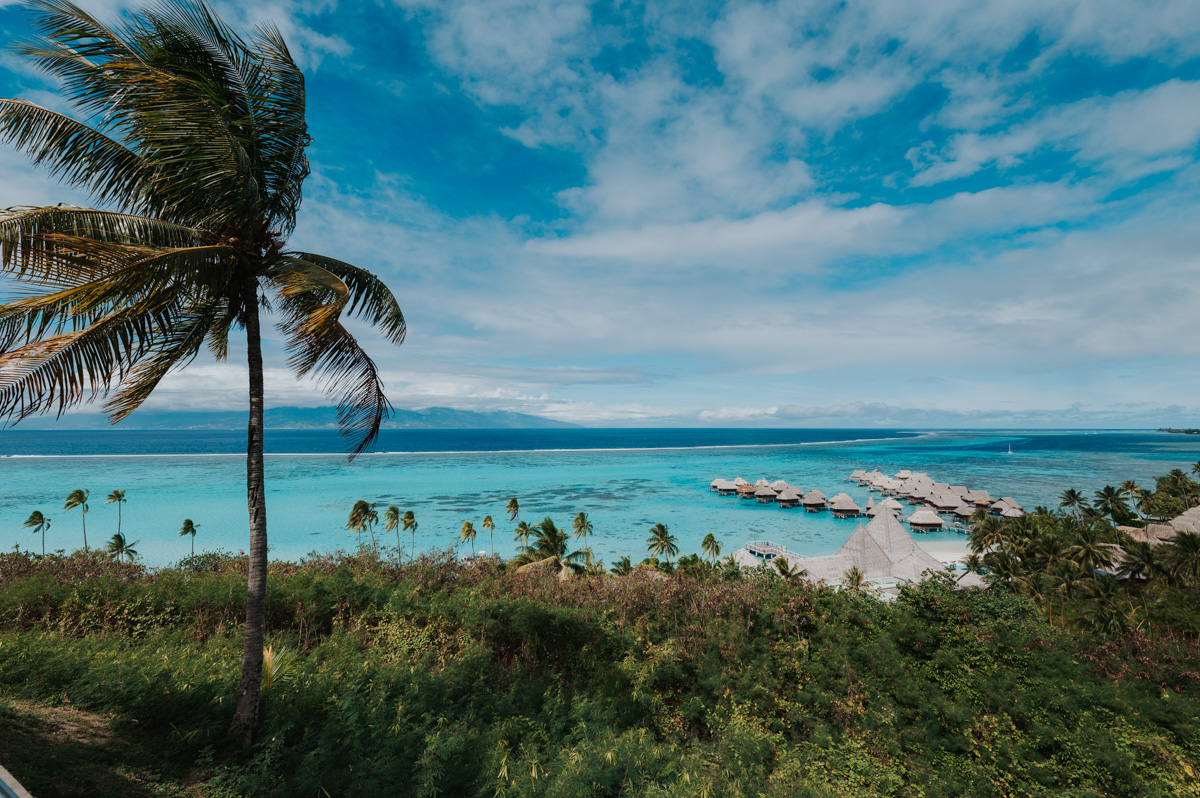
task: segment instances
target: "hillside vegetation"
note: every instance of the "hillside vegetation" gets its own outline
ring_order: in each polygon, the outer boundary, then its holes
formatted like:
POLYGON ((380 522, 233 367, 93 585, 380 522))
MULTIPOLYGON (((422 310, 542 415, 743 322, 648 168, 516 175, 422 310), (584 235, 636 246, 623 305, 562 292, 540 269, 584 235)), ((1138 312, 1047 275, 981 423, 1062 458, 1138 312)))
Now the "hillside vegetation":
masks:
MULTIPOLYGON (((1196 795, 1200 752, 1200 654, 1194 637, 1163 621, 1106 631, 1088 623, 1082 588, 1076 610, 1060 602, 1051 616, 1033 600, 1007 588, 955 590, 951 574, 940 574, 887 604, 865 593, 835 591, 771 572, 689 567, 665 578, 643 567, 624 577, 586 576, 564 580, 491 562, 468 565, 443 557, 398 566, 368 553, 271 564, 264 722, 253 748, 239 752, 226 738, 240 655, 246 560, 205 554, 193 566, 149 573, 140 566, 77 553, 69 556, 0 555, 0 696, 28 705, 113 714, 112 726, 130 740, 130 760, 159 760, 164 793, 272 796, 335 795, 725 796, 1196 795)), ((56 781, 54 762, 26 751, 18 775, 35 794, 56 781)), ((131 779, 104 784, 107 794, 152 795, 131 779)))

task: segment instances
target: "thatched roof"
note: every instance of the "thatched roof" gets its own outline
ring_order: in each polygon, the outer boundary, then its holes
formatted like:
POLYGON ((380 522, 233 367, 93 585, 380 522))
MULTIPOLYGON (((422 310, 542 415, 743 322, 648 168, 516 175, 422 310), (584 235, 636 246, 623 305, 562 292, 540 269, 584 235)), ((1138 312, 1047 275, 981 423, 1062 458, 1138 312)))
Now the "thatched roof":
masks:
POLYGON ((1015 507, 1009 507, 1001 513, 1001 517, 1008 517, 1013 518, 1025 516, 1025 512, 1019 508, 1015 507))
POLYGON ((768 498, 773 499, 779 494, 768 485, 767 485, 756 488, 755 496, 761 498, 768 498))
POLYGON ((733 480, 735 484, 739 486, 749 484, 748 481, 741 477, 738 477, 733 480))
POLYGON ((818 490, 811 490, 803 496, 802 501, 803 504, 823 504, 826 502, 826 498, 822 492, 818 490))
POLYGON ((770 483, 764 478, 760 478, 754 483, 756 487, 762 487, 769 486, 770 483))
POLYGON ((908 470, 900 470, 895 474, 895 478, 900 480, 904 480, 912 478, 912 472, 908 470))
POLYGON ((918 509, 907 519, 910 525, 915 526, 935 526, 939 527, 944 525, 944 521, 935 513, 931 510, 927 508, 918 509))
POLYGON ((861 479, 866 477, 866 472, 862 469, 857 469, 852 471, 849 477, 851 479, 861 479))
POLYGON ((753 494, 757 489, 756 487, 747 483, 743 483, 745 484, 738 485, 736 489, 739 494, 753 494))
POLYGON ((778 493, 777 500, 781 502, 800 502, 801 496, 796 491, 789 487, 778 493))
POLYGON ((790 487, 786 481, 782 480, 776 480, 769 485, 774 490, 778 492, 786 489, 790 487))
POLYGON ((869 497, 866 506, 868 510, 872 509, 875 505, 873 497, 869 497))
POLYGON ((844 493, 839 493, 832 498, 829 502, 829 507, 832 511, 839 512, 850 512, 861 513, 862 509, 858 506, 850 496, 844 493))
POLYGON ((953 510, 953 513, 957 516, 964 518, 969 518, 975 512, 977 508, 969 504, 963 504, 953 510))

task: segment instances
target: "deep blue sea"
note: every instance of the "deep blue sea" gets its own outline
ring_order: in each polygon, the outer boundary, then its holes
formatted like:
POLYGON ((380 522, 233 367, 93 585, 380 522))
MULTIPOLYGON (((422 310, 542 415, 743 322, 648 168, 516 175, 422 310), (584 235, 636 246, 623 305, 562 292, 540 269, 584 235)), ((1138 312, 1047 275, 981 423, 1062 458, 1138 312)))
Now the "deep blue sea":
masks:
MULTIPOLYGON (((595 527, 592 549, 609 564, 622 554, 641 559, 650 526, 665 522, 685 553, 699 550, 701 538, 713 531, 729 552, 750 540, 766 538, 808 555, 828 554, 839 547, 858 522, 712 495, 707 486, 714 478, 783 479, 802 488, 849 493, 864 505, 868 492, 843 478, 855 468, 926 471, 936 479, 1017 498, 1024 506, 1057 505, 1057 495, 1068 486, 1090 491, 1131 478, 1148 484, 1153 476, 1200 461, 1199 437, 1144 431, 995 431, 797 430, 566 429, 560 430, 508 430, 386 431, 376 452, 348 462, 335 432, 269 430, 267 438, 268 520, 271 557, 286 559, 353 546, 356 538, 344 528, 349 509, 358 498, 413 510, 418 518, 417 550, 426 551, 456 546, 462 522, 470 519, 480 531, 474 550, 491 548, 480 522, 489 513, 496 520, 495 550, 506 557, 516 550, 504 507, 511 496, 519 498, 522 519, 534 523, 547 516, 568 527, 576 512, 587 511, 595 527)), ((246 548, 244 431, 24 431, 0 430, 0 546, 37 550, 41 539, 20 527, 35 508, 53 518, 46 548, 71 550, 82 545, 79 510, 63 511, 63 500, 73 488, 91 489, 88 542, 99 545, 117 529, 117 509, 103 500, 114 489, 127 490, 122 527, 149 565, 166 565, 187 555, 189 542, 177 536, 184 517, 198 524, 197 549, 237 551, 246 548)), ((918 537, 923 546, 952 547, 962 536, 946 532, 918 537)), ((394 547, 398 541, 379 530, 375 534, 394 547)))

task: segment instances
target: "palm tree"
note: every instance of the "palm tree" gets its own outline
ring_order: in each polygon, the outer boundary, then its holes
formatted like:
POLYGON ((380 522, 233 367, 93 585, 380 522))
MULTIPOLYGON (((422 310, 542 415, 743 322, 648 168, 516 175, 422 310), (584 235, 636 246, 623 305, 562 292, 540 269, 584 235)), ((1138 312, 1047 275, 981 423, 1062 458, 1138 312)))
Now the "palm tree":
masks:
POLYGON ((45 557, 45 533, 50 527, 51 523, 51 519, 44 516, 41 511, 33 511, 28 519, 24 523, 22 528, 33 529, 35 534, 41 533, 42 539, 42 556, 45 557))
POLYGON ((679 549, 675 536, 669 534, 667 526, 661 523, 657 523, 650 529, 650 535, 647 539, 648 551, 652 557, 663 556, 669 565, 670 557, 677 555, 679 549))
MULTIPOLYGON (((108 496, 105 501, 106 505, 114 503, 118 503, 118 532, 121 532, 122 520, 122 506, 126 501, 126 490, 113 490, 108 496)), ((85 551, 86 549, 86 540, 85 542, 85 551)))
POLYGON ((1118 523, 1118 516, 1125 517, 1129 516, 1129 508, 1123 497, 1123 491, 1112 486, 1107 486, 1095 492, 1095 507, 1101 514, 1109 517, 1114 523, 1118 523))
POLYGON ((512 562, 516 566, 518 571, 525 571, 539 567, 551 568, 558 574, 559 580, 586 573, 585 556, 584 551, 568 552, 568 537, 564 531, 556 527, 552 519, 547 517, 539 525, 529 528, 533 542, 524 546, 512 562))
POLYGON ((617 576, 626 576, 633 571, 633 567, 629 556, 621 556, 610 570, 611 573, 617 576))
POLYGON ((66 409, 100 394, 109 396, 104 409, 118 422, 145 402, 168 371, 191 362, 205 345, 219 361, 228 358, 230 332, 245 330, 249 401, 247 487, 250 535, 244 651, 233 724, 243 745, 250 745, 257 723, 262 661, 268 547, 263 466, 263 362, 260 312, 274 308, 294 372, 313 376, 335 398, 352 457, 371 446, 390 410, 379 371, 342 322, 344 314, 372 324, 393 345, 404 341, 405 321, 395 298, 375 276, 348 263, 287 247, 308 172, 304 78, 277 27, 263 24, 243 38, 198 0, 164 0, 109 27, 64 0, 34 0, 29 4, 42 38, 22 45, 22 53, 61 84, 64 97, 89 124, 24 100, 0 100, 0 139, 31 155, 59 180, 90 193, 102 210, 65 206, 18 208, 0 213, 0 276, 28 286, 26 297, 2 307, 0 318, 0 417, 17 418, 66 409))
POLYGON ((517 499, 514 495, 509 501, 506 506, 506 510, 509 514, 509 521, 515 521, 519 512, 519 504, 517 499))
MULTIPOLYGON (((361 534, 364 529, 369 530, 378 519, 377 513, 374 509, 374 503, 369 503, 364 500, 357 500, 349 514, 345 528, 356 533, 358 537, 358 547, 361 548, 361 534)), ((373 533, 371 535, 373 543, 373 533)))
POLYGON ((1000 518, 988 517, 974 525, 968 536, 969 544, 972 551, 976 553, 982 553, 989 550, 998 548, 1003 550, 1008 542, 1008 536, 1006 528, 1000 518))
POLYGON ((1021 574, 1019 561, 1010 550, 1002 550, 992 551, 983 556, 983 561, 989 573, 984 578, 993 584, 999 583, 1006 587, 1011 589, 1013 583, 1021 574))
POLYGON ((463 522, 460 535, 460 540, 468 541, 473 553, 473 544, 477 534, 472 522, 468 520, 463 522))
POLYGON ((185 519, 179 532, 179 537, 187 536, 191 536, 191 560, 194 567, 194 540, 198 527, 191 519, 185 519))
POLYGON ((779 576, 788 582, 793 582, 807 576, 808 571, 788 562, 786 557, 780 556, 773 559, 772 562, 779 576))
POLYGON ((116 533, 112 537, 107 545, 106 550, 111 557, 115 560, 119 560, 123 557, 127 558, 131 564, 139 554, 133 547, 141 541, 128 542, 122 533, 116 533))
POLYGON ((520 541, 522 546, 528 545, 528 541, 533 529, 526 522, 522 521, 517 524, 515 531, 515 535, 514 539, 520 541))
POLYGON ((843 574, 842 581, 842 586, 844 590, 856 593, 871 587, 872 583, 866 579, 866 575, 856 566, 852 566, 843 574))
POLYGON ((580 512, 573 520, 572 524, 573 534, 574 537, 582 537, 586 545, 586 538, 593 533, 593 525, 585 512, 580 512))
POLYGON ((1154 547, 1146 542, 1134 541, 1124 547, 1124 553, 1120 562, 1118 574, 1124 577, 1136 579, 1152 580, 1158 575, 1160 567, 1159 559, 1154 547))
POLYGON ((397 542, 398 562, 401 550, 400 537, 400 511, 397 505, 390 505, 386 508, 383 519, 385 527, 385 531, 395 531, 397 538, 397 542))
POLYGON ((721 542, 717 541, 713 533, 708 533, 702 541, 702 550, 706 556, 715 562, 720 556, 722 548, 721 542))
MULTIPOLYGON (((88 551, 88 547, 86 533, 86 515, 89 509, 87 501, 90 497, 90 490, 80 489, 76 489, 69 494, 64 503, 64 509, 68 511, 77 507, 81 509, 81 517, 85 552, 88 551)), ((0 387, 4 384, 0 381, 0 387)), ((2 358, 0 358, 0 363, 2 363, 2 358)))
POLYGON ((1191 472, 1198 477, 1200 477, 1200 461, 1195 462, 1197 463, 1192 464, 1191 468, 1191 472))
POLYGON ((978 574, 982 572, 984 568, 982 557, 977 553, 971 553, 962 560, 965 569, 962 575, 957 578, 959 582, 969 574, 978 574))
POLYGON ((1179 584, 1188 587, 1200 587, 1200 534, 1186 531, 1181 531, 1170 541, 1164 544, 1164 558, 1172 576, 1179 584))
POLYGON ((494 535, 495 523, 490 515, 486 515, 481 524, 482 528, 488 532, 490 537, 490 556, 494 557, 494 535))
POLYGON ((1060 503, 1058 507, 1073 510, 1077 518, 1084 507, 1089 504, 1083 493, 1075 489, 1066 489, 1060 495, 1060 503))
POLYGON ((1081 527, 1076 531, 1072 543, 1067 550, 1067 556, 1085 572, 1094 578, 1097 569, 1109 567, 1112 563, 1112 557, 1108 543, 1099 527, 1090 524, 1081 527))
POLYGON ((412 550, 410 554, 410 563, 415 560, 415 535, 418 528, 418 524, 413 511, 410 510, 405 512, 401 522, 404 530, 410 531, 412 538, 412 550))

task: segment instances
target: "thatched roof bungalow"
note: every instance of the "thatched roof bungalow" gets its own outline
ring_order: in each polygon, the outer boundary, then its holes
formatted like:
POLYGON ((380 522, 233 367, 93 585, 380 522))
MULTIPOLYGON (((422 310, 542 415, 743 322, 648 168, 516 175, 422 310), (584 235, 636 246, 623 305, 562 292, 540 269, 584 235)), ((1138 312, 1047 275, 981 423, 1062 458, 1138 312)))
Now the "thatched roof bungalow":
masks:
POLYGON ((768 485, 757 488, 754 495, 759 503, 774 503, 779 493, 768 485))
POLYGON ((822 492, 818 490, 811 490, 802 497, 801 503, 808 512, 818 512, 826 508, 826 498, 822 492))
POLYGON ((922 532, 939 529, 944 525, 944 521, 935 513, 931 510, 926 508, 920 508, 913 512, 913 514, 907 519, 910 526, 913 530, 922 532))
POLYGON ((840 493, 834 496, 828 503, 828 507, 836 517, 856 517, 862 515, 863 511, 848 494, 840 493))
POLYGON ((778 493, 776 500, 781 507, 788 508, 794 507, 800 502, 801 497, 796 491, 789 487, 778 493))
POLYGON ((789 488, 790 486, 786 481, 779 479, 781 480, 776 480, 770 484, 770 487, 777 492, 779 492, 789 488))

